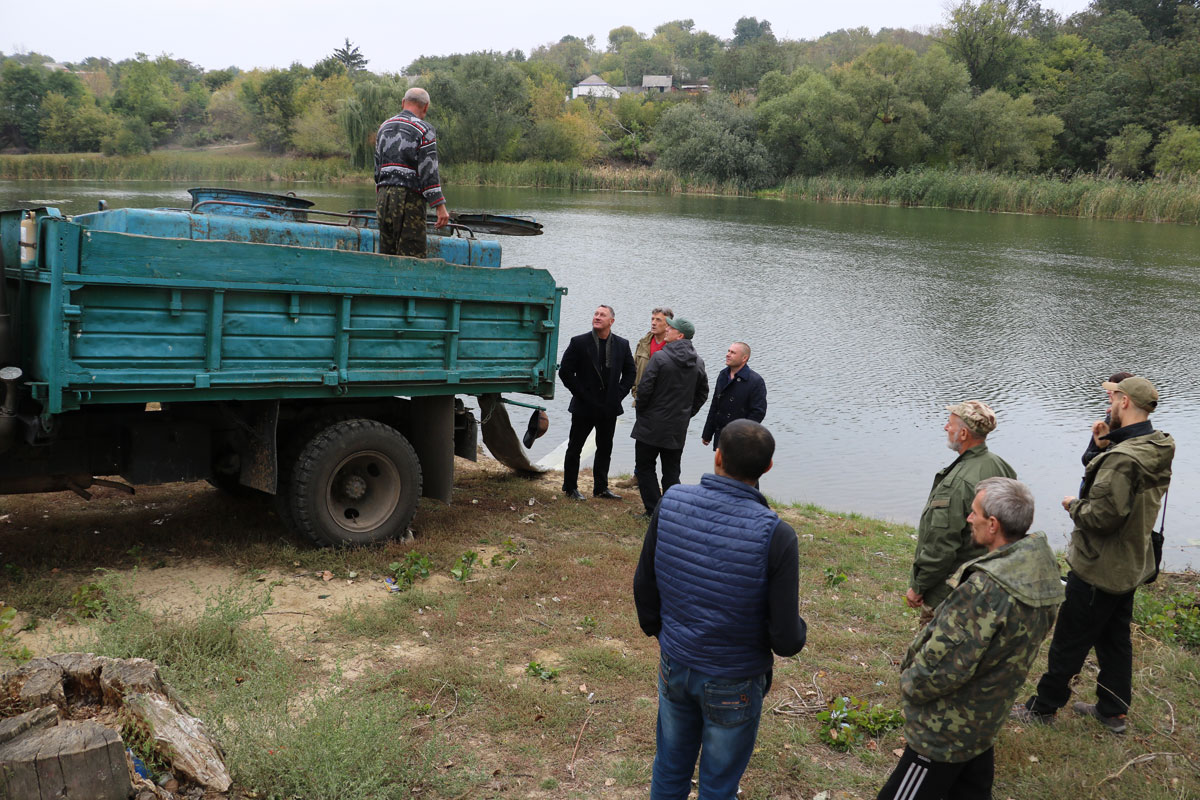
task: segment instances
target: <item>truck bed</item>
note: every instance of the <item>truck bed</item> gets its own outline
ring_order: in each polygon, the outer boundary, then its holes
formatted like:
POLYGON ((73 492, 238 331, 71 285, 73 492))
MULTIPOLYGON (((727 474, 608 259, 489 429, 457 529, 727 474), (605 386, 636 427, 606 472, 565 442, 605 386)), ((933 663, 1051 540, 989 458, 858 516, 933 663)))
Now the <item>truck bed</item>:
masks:
POLYGON ((448 395, 508 392, 553 396, 561 290, 545 269, 458 266, 438 259, 413 259, 358 251, 367 230, 327 225, 331 235, 360 243, 355 246, 311 242, 322 246, 194 238, 194 214, 183 213, 150 236, 128 232, 131 211, 94 214, 69 220, 51 211, 39 217, 37 257, 24 265, 11 243, 19 221, 0 213, 0 247, 21 362, 34 395, 50 415, 90 404, 243 399, 448 395))

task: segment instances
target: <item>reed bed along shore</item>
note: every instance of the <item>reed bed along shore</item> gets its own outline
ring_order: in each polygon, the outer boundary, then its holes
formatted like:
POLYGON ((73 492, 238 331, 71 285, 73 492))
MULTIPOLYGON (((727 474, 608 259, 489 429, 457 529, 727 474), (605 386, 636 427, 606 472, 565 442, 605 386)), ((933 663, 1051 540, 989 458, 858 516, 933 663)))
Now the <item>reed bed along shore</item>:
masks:
MULTIPOLYGON (((511 162, 445 164, 442 175, 448 185, 544 188, 578 191, 628 191, 782 197, 824 202, 878 204, 1165 223, 1200 224, 1200 176, 1139 181, 1089 174, 1061 175, 1011 175, 976 171, 919 168, 872 176, 830 175, 789 178, 772 188, 755 192, 739 183, 700 180, 649 167, 585 166, 561 162, 529 161, 511 162)), ((106 157, 98 154, 0 155, 0 180, 145 180, 225 182, 249 181, 370 183, 371 171, 355 168, 343 159, 304 159, 237 151, 165 151, 133 157, 106 157)))

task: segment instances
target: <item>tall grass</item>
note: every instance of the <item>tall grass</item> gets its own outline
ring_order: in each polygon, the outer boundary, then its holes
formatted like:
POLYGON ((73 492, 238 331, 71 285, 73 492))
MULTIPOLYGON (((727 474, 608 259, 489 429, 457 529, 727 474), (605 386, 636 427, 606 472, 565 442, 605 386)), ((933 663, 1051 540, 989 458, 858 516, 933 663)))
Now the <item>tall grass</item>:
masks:
POLYGON ((338 182, 370 180, 370 172, 354 168, 343 158, 320 159, 240 155, 216 152, 176 152, 164 151, 138 156, 105 156, 98 154, 61 154, 0 156, 0 179, 17 180, 146 180, 235 182, 239 181, 338 182))
POLYGON ((866 203, 962 209, 981 211, 1060 215, 1086 218, 1200 224, 1200 176, 1173 180, 1136 181, 1083 174, 1067 178, 1043 175, 1013 175, 957 170, 913 169, 886 175, 863 177, 831 175, 790 178, 769 194, 826 202, 866 203))
MULTIPOLYGON (((1200 224, 1200 176, 1136 181, 1091 174, 1056 175, 1013 175, 967 170, 917 168, 873 176, 826 175, 788 178, 776 187, 756 194, 825 202, 879 204, 1188 224, 1200 224)), ((131 157, 107 157, 96 154, 0 156, 0 180, 149 180, 222 182, 254 181, 367 183, 372 179, 370 169, 357 169, 343 158, 307 159, 209 152, 163 152, 131 157)), ((624 191, 732 195, 756 195, 738 182, 712 182, 649 167, 588 166, 563 162, 527 161, 523 162, 457 163, 443 165, 443 181, 448 185, 545 188, 578 191, 624 191)))

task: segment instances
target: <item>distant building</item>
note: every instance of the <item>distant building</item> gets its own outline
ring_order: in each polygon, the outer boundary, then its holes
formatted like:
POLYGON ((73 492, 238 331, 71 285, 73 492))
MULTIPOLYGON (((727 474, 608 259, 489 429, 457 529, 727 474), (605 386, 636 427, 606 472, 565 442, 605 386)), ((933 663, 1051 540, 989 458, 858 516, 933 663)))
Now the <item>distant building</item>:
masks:
POLYGON ((681 83, 680 90, 686 93, 694 95, 705 94, 711 92, 710 82, 708 78, 699 78, 685 83, 681 83))
POLYGON ((665 93, 673 90, 673 80, 671 75, 644 75, 642 79, 642 88, 646 93, 652 92, 665 93))
POLYGON ((571 97, 575 99, 581 96, 587 96, 609 98, 616 98, 620 96, 620 92, 597 75, 592 74, 572 88, 571 97))

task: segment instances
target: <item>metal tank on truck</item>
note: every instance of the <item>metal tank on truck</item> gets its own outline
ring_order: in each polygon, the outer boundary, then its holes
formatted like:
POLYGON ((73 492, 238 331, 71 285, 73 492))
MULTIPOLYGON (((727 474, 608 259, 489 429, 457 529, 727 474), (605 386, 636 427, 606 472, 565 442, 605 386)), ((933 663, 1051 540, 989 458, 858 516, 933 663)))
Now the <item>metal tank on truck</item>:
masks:
POLYGON ((421 495, 450 502, 455 455, 475 459, 479 427, 459 396, 476 395, 484 412, 483 439, 495 456, 516 469, 533 472, 499 402, 503 393, 553 397, 561 299, 565 292, 545 269, 500 268, 500 245, 474 233, 538 235, 542 227, 528 218, 463 213, 452 219, 451 235, 430 235, 428 260, 378 254, 375 212, 329 213, 298 197, 223 189, 193 189, 190 209, 114 209, 67 217, 48 207, 0 210, 0 383, 0 494, 71 490, 85 497, 96 484, 132 491, 132 485, 206 479, 221 489, 274 495, 284 524, 321 545, 367 543, 405 533, 421 495))

